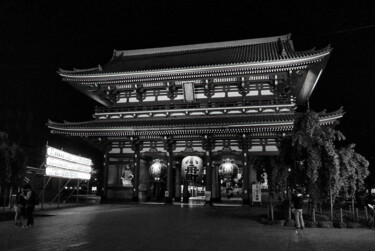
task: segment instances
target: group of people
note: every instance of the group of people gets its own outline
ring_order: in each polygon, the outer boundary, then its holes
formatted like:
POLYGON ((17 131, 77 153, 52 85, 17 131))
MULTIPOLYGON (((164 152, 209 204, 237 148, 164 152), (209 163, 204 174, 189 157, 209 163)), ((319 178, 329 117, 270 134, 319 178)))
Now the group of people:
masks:
POLYGON ((30 184, 27 184, 21 187, 20 187, 18 192, 16 196, 16 201, 14 206, 15 212, 15 225, 18 227, 31 227, 34 225, 33 212, 35 208, 34 202, 33 202, 32 198, 33 194, 33 190, 31 188, 30 184), (24 226, 22 222, 24 218, 27 219, 27 222, 24 226))

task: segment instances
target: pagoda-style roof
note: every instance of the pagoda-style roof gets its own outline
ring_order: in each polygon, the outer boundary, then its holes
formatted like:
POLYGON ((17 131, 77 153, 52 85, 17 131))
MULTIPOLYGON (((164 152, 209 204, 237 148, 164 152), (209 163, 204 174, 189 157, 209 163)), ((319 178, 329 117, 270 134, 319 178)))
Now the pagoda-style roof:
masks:
MULTIPOLYGON (((52 133, 63 134, 77 136, 125 136, 148 135, 175 135, 187 134, 234 133, 257 132, 277 132, 292 131, 296 114, 292 112, 283 112, 285 113, 253 114, 244 116, 238 115, 234 116, 201 116, 185 118, 173 117, 160 119, 156 118, 150 119, 104 119, 82 122, 70 122, 58 123, 49 121, 47 125, 52 131, 52 133)), ((340 109, 331 113, 323 112, 319 114, 320 124, 332 124, 343 116, 343 111, 340 109)))
POLYGON ((297 66, 302 64, 311 63, 318 61, 329 55, 332 48, 328 47, 318 50, 296 51, 290 38, 290 34, 281 36, 243 40, 200 44, 147 49, 119 51, 115 49, 112 60, 104 66, 99 66, 95 68, 69 71, 60 69, 58 73, 69 81, 77 81, 80 79, 94 80, 98 78, 117 78, 146 76, 165 74, 181 74, 207 70, 211 71, 227 69, 232 69, 236 67, 265 68, 270 68, 290 66, 297 66))

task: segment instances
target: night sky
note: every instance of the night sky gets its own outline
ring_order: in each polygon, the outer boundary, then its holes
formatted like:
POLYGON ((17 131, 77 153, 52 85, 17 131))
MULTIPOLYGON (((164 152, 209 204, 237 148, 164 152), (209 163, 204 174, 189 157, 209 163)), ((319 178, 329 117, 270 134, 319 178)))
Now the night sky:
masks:
MULTIPOLYGON (((50 135, 45 123, 50 119, 57 122, 68 121, 83 121, 92 119, 94 107, 100 105, 61 80, 56 71, 60 68, 66 69, 79 68, 90 68, 106 64, 112 57, 113 49, 124 50, 237 40, 281 35, 291 33, 296 50, 307 50, 315 47, 319 49, 331 44, 333 51, 326 68, 318 83, 311 98, 311 108, 316 111, 333 111, 343 106, 346 113, 338 127, 347 137, 347 143, 357 143, 356 150, 370 160, 374 161, 375 123, 375 82, 372 75, 375 71, 374 64, 375 48, 375 1, 301 1, 297 3, 288 1, 182 1, 57 1, 4 1, 0 2, 0 81, 1 87, 0 114, 0 129, 9 132, 11 139, 38 152, 47 141, 57 147, 71 148, 75 141, 63 139, 50 135)), ((91 154, 77 143, 82 153, 91 154)))

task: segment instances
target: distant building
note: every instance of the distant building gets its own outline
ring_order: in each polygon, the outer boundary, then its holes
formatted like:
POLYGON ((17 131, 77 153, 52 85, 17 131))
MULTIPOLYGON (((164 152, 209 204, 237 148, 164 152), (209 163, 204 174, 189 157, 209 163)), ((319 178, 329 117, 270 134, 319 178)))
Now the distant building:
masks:
MULTIPOLYGON (((331 48, 327 47, 319 50, 295 51, 290 35, 274 37, 159 48, 122 51, 115 50, 112 59, 105 65, 90 69, 68 71, 60 69, 59 73, 63 80, 104 106, 95 109, 94 120, 76 123, 66 122, 62 123, 48 122, 51 133, 81 137, 102 146, 105 152, 104 194, 105 198, 142 200, 165 196, 166 202, 179 201, 185 195, 181 190, 181 160, 189 155, 199 157, 203 160, 204 178, 200 181, 185 182, 185 189, 191 184, 199 186, 199 192, 205 191, 207 200, 220 201, 223 178, 219 174, 219 167, 225 160, 229 160, 238 167, 238 175, 232 179, 243 181, 239 186, 230 184, 225 187, 231 191, 234 187, 245 203, 249 203, 251 184, 257 180, 253 162, 256 156, 278 155, 278 139, 292 132, 296 106, 306 104, 330 56, 331 48), (148 169, 156 158, 167 165, 166 183, 155 182, 148 169), (125 170, 133 185, 123 185, 125 170), (242 188, 240 193, 238 187, 242 188)), ((330 113, 320 113, 321 124, 332 124, 343 115, 342 110, 330 113)))

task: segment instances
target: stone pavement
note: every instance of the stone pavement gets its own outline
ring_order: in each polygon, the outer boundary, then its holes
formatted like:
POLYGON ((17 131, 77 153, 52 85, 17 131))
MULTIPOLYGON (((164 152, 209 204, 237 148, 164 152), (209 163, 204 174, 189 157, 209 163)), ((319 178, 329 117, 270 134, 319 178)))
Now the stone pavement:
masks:
POLYGON ((35 220, 35 226, 27 229, 15 227, 13 221, 6 221, 0 222, 0 250, 227 250, 371 250, 375 250, 375 231, 368 229, 325 229, 313 228, 297 231, 293 228, 288 227, 264 225, 256 221, 257 217, 264 209, 255 207, 235 206, 188 206, 184 204, 176 205, 148 204, 124 204, 120 205, 106 204, 38 211, 35 220))

